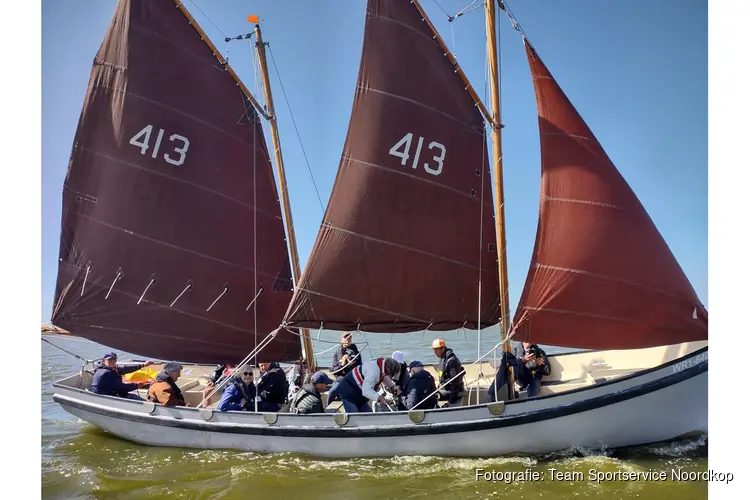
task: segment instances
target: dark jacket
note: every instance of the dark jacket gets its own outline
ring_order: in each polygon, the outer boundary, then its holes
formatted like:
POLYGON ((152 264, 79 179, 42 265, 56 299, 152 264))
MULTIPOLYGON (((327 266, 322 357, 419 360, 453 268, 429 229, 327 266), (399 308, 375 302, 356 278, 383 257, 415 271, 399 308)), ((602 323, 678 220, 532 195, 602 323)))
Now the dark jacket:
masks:
POLYGON ((423 369, 410 377, 406 387, 402 395, 399 399, 399 409, 405 410, 422 409, 432 409, 437 406, 438 398, 438 393, 433 394, 431 398, 416 406, 421 401, 426 397, 434 392, 436 388, 434 377, 427 371, 423 369))
MULTIPOLYGON (((461 362, 454 353, 452 349, 448 348, 438 362, 438 373, 441 375, 439 381, 440 385, 454 377, 463 369, 461 362)), ((464 378, 462 374, 440 390, 440 399, 443 400, 447 399, 449 403, 453 403, 461 399, 464 389, 464 378)))
POLYGON ((276 403, 283 406, 286 403, 289 387, 286 375, 278 363, 274 362, 270 366, 269 370, 260 376, 257 386, 257 393, 264 402, 276 403))
POLYGON ((256 389, 254 383, 246 385, 238 378, 233 381, 229 382, 222 395, 218 408, 221 411, 242 411, 240 410, 254 411, 256 394, 256 389), (245 399, 245 406, 241 404, 242 399, 245 399))
POLYGON ((96 366, 90 391, 98 394, 123 397, 126 397, 128 393, 138 388, 137 383, 126 383, 122 381, 122 376, 126 374, 131 373, 143 368, 143 364, 138 364, 118 366, 114 369, 111 369, 102 364, 96 366))
POLYGON ((183 394, 174 381, 170 378, 168 374, 162 371, 156 377, 154 382, 149 389, 147 397, 147 401, 157 402, 165 406, 187 406, 183 394))
POLYGON ((305 384, 294 394, 290 408, 290 412, 295 413, 303 414, 320 413, 324 413, 321 396, 312 384, 305 384))
POLYGON ((356 345, 352 343, 346 348, 340 346, 334 353, 331 371, 337 377, 344 376, 353 370, 353 369, 362 364, 361 356, 356 345), (341 363, 340 360, 346 353, 349 357, 349 361, 354 360, 353 362, 341 363), (348 364, 347 368, 341 370, 341 369, 348 364))
POLYGON ((519 379, 533 377, 540 379, 544 376, 548 376, 551 372, 551 368, 545 351, 536 344, 529 344, 528 348, 524 349, 523 344, 520 342, 513 346, 512 351, 513 357, 511 363, 516 369, 516 378, 519 379), (543 358, 543 364, 538 366, 531 362, 525 363, 520 359, 529 352, 534 352, 537 356, 543 358))
MULTIPOLYGON (((410 375, 407 364, 403 363, 400 366, 400 373, 398 378, 397 385, 401 391, 401 395, 405 394, 407 386, 410 380, 410 375)), ((398 397, 398 409, 401 411, 406 410, 402 403, 402 398, 398 397)))

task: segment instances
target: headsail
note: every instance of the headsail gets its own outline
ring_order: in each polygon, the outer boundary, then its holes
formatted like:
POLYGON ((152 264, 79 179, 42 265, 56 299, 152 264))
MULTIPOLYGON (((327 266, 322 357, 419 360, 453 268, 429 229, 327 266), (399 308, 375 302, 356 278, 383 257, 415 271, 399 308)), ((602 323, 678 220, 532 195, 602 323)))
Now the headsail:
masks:
POLYGON ((481 328, 499 322, 499 290, 490 177, 483 118, 416 6, 407 0, 368 0, 362 56, 350 124, 339 169, 320 232, 285 319, 288 325, 300 327, 361 330, 380 332, 416 331, 426 328, 441 330, 477 327, 479 308, 479 280, 482 275, 481 328))
POLYGON ((531 46, 525 44, 536 92, 541 142, 542 168, 541 198, 538 230, 529 273, 515 318, 516 339, 554 345, 606 349, 627 349, 707 339, 707 313, 678 263, 641 203, 531 46))
MULTIPOLYGON (((238 85, 173 0, 120 0, 93 67, 64 185, 59 267, 52 323, 74 333, 109 346, 144 356, 193 362, 237 362, 254 348, 256 338, 253 300, 258 293, 254 279, 264 290, 257 298, 257 341, 261 340, 279 324, 292 295, 291 271, 276 187, 259 117, 238 85)), ((282 331, 259 355, 259 360, 283 361, 300 358, 300 339, 282 331)))

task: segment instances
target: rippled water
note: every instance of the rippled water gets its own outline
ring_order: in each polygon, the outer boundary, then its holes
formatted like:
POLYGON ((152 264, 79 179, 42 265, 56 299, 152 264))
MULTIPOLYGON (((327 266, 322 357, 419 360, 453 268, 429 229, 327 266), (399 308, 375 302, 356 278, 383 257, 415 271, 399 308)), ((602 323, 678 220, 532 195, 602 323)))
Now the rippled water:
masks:
MULTIPOLYGON (((688 440, 622 450, 596 450, 574 449, 550 456, 522 456, 482 459, 464 459, 433 457, 405 457, 340 460, 314 458, 295 454, 269 454, 146 447, 116 438, 64 412, 52 399, 52 383, 78 370, 81 362, 43 342, 42 411, 42 489, 44 498, 63 499, 114 498, 120 499, 173 498, 197 499, 294 498, 304 499, 323 498, 367 499, 372 498, 498 498, 508 495, 517 500, 535 498, 574 498, 705 499, 709 495, 705 481, 670 481, 671 469, 693 472, 707 471, 707 438, 703 436, 688 440), (600 473, 648 471, 667 471, 667 481, 589 481, 590 469, 600 473), (532 471, 544 474, 544 481, 476 481, 476 469, 499 473, 532 471), (562 473, 581 472, 584 479, 551 480, 549 470, 553 468, 562 473)), ((397 348, 403 351, 408 359, 422 358, 431 362, 428 339, 414 338, 408 343, 391 344, 391 338, 370 338, 373 356, 388 355, 397 348)), ((84 357, 94 358, 109 350, 86 340, 46 336, 52 342, 84 357)), ((461 335, 447 340, 465 360, 476 358, 476 340, 461 335)), ((489 338, 482 342, 483 349, 488 350, 497 340, 489 338)), ((332 344, 318 344, 316 350, 321 351, 332 344)), ((366 358, 371 354, 365 346, 366 358)))

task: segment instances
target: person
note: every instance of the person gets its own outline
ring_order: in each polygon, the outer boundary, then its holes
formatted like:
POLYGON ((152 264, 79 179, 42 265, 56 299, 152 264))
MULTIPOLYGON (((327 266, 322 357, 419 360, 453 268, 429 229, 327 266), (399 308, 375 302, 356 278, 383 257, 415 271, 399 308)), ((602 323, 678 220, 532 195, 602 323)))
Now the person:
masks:
POLYGON ((324 413, 321 394, 326 391, 331 384, 333 384, 333 380, 322 371, 318 371, 311 376, 311 383, 305 384, 295 393, 290 406, 290 412, 301 414, 324 413))
POLYGON ((284 371, 277 362, 260 363, 261 373, 257 386, 257 392, 256 399, 258 403, 257 407, 259 412, 278 412, 286 402, 289 390, 289 384, 284 371))
POLYGON ((362 364, 361 355, 356 345, 351 342, 352 333, 347 331, 341 337, 341 343, 338 349, 335 350, 331 367, 331 373, 336 378, 329 391, 329 397, 328 402, 330 403, 338 399, 337 395, 331 398, 330 393, 338 394, 334 390, 341 381, 343 377, 354 369, 362 364))
POLYGON ((176 381, 181 377, 182 365, 176 362, 170 362, 165 365, 162 371, 155 377, 155 381, 149 389, 147 397, 148 401, 157 402, 165 406, 186 406, 184 397, 176 383, 176 381))
POLYGON ((117 366, 117 354, 113 352, 105 354, 102 358, 101 362, 94 371, 92 383, 89 390, 94 393, 104 395, 114 396, 142 401, 144 399, 136 394, 130 394, 130 392, 148 385, 149 381, 142 381, 130 383, 123 382, 122 377, 127 374, 137 371, 145 367, 153 365, 154 361, 148 361, 142 364, 133 364, 117 366))
POLYGON ((399 409, 408 410, 423 409, 433 409, 437 407, 438 399, 438 394, 436 390, 435 380, 431 373, 424 369, 423 365, 420 361, 416 360, 411 362, 408 366, 410 377, 405 389, 399 399, 399 409), (429 395, 429 399, 425 400, 429 395))
POLYGON ((551 368, 545 351, 536 344, 524 341, 515 343, 512 349, 512 353, 515 358, 514 364, 516 369, 514 375, 517 382, 521 390, 526 389, 528 398, 537 396, 541 387, 541 381, 543 377, 551 374, 551 368))
POLYGON ((402 404, 400 396, 404 393, 410 378, 409 368, 405 362, 403 353, 400 351, 394 351, 391 358, 400 363, 400 371, 398 377, 398 384, 394 386, 396 396, 395 401, 399 410, 402 411, 406 409, 402 404))
POLYGON ((253 374, 251 366, 245 366, 235 371, 234 375, 225 388, 218 406, 219 411, 254 411, 256 394, 256 389, 253 380, 253 374))
POLYGON ((443 339, 438 338, 433 341, 432 346, 433 352, 439 360, 438 365, 439 385, 443 386, 439 391, 439 400, 447 400, 447 406, 449 407, 461 405, 464 392, 464 379, 463 374, 459 375, 463 369, 461 362, 455 354, 452 349, 448 348, 443 339))
POLYGON ((340 396, 344 409, 347 413, 366 412, 371 412, 370 401, 376 401, 387 406, 385 398, 377 392, 382 384, 388 387, 393 387, 400 371, 400 364, 392 358, 378 358, 373 360, 363 363, 350 372, 334 387, 329 391, 329 398, 340 396))

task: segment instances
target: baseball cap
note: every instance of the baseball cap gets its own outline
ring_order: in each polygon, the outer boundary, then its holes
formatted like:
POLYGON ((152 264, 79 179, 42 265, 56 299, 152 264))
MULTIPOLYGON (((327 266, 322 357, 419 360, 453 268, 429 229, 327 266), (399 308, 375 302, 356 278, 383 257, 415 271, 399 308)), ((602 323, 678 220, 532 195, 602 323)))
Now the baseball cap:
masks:
POLYGON ((413 360, 408 366, 408 367, 411 371, 412 368, 419 367, 423 367, 423 365, 420 361, 416 360, 413 360))
POLYGON ((399 364, 403 364, 404 362, 404 356, 402 352, 400 351, 394 351, 391 358, 399 362, 399 364))
POLYGON ((334 381, 323 372, 318 370, 311 378, 312 384, 333 384, 334 381))
POLYGON ((445 341, 443 339, 437 338, 439 339, 435 339, 432 343, 432 347, 433 349, 437 348, 446 347, 445 341))
POLYGON ((110 353, 106 353, 102 358, 104 360, 112 358, 117 358, 117 354, 114 352, 108 352, 110 353))

